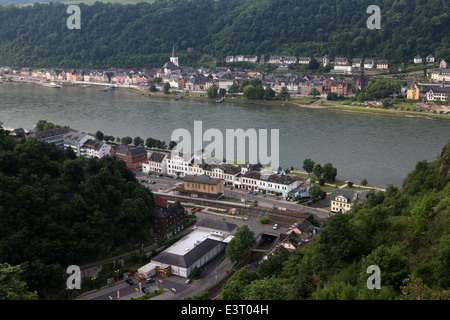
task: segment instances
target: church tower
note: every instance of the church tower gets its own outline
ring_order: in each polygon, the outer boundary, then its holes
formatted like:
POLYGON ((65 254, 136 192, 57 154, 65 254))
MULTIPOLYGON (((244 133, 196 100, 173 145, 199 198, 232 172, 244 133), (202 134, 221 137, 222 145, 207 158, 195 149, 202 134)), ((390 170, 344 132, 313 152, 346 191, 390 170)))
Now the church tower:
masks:
POLYGON ((178 67, 179 65, 178 61, 178 57, 176 57, 175 49, 175 45, 173 43, 172 56, 170 58, 170 62, 171 62, 178 67))

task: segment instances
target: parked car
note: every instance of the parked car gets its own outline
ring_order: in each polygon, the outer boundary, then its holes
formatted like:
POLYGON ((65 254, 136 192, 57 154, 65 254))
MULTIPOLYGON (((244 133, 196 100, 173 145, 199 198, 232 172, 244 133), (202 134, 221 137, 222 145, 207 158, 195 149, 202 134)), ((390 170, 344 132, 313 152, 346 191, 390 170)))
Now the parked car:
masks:
POLYGON ((129 285, 133 285, 134 283, 132 279, 126 279, 126 281, 129 285))
POLYGON ((146 294, 149 294, 150 292, 146 287, 142 287, 142 292, 146 294))
POLYGON ((273 227, 274 230, 278 229, 278 224, 275 224, 273 227))
POLYGON ((155 281, 153 278, 149 277, 146 279, 146 283, 150 283, 155 281))

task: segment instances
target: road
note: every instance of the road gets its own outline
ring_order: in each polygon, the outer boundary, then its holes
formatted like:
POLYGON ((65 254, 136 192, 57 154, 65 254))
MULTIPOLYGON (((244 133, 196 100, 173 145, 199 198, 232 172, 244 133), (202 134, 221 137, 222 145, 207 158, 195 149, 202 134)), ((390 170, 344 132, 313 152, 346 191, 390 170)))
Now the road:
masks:
MULTIPOLYGON (((312 213, 320 218, 327 219, 330 211, 322 209, 309 207, 282 199, 276 199, 275 196, 258 194, 259 195, 254 195, 243 189, 237 189, 226 186, 224 192, 224 197, 236 198, 237 199, 245 198, 249 201, 257 201, 258 207, 271 208, 275 207, 279 208, 283 208, 301 213, 312 213)), ((168 177, 160 177, 156 174, 148 175, 139 170, 135 170, 136 176, 139 181, 143 179, 147 181, 155 181, 154 185, 146 182, 141 183, 156 193, 164 193, 173 195, 170 190, 183 183, 181 179, 176 179, 168 177)))

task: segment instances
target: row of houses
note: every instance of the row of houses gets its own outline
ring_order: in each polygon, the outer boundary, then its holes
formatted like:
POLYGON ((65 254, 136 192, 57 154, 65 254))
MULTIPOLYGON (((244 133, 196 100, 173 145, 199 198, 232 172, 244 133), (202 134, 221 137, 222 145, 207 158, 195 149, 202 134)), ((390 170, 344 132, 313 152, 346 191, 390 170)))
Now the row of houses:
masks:
POLYGON ((196 191, 201 194, 218 196, 224 189, 216 188, 211 190, 211 185, 217 185, 218 181, 222 185, 254 192, 264 192, 267 194, 283 196, 285 198, 291 196, 308 196, 311 185, 310 180, 306 181, 300 181, 294 177, 289 175, 285 175, 281 170, 276 173, 267 170, 260 164, 250 164, 248 163, 236 165, 220 162, 219 160, 210 158, 206 160, 195 155, 190 156, 174 155, 166 153, 153 152, 149 157, 148 161, 142 164, 142 169, 144 173, 151 173, 166 174, 173 177, 184 178, 184 187, 178 191, 190 193, 196 191))

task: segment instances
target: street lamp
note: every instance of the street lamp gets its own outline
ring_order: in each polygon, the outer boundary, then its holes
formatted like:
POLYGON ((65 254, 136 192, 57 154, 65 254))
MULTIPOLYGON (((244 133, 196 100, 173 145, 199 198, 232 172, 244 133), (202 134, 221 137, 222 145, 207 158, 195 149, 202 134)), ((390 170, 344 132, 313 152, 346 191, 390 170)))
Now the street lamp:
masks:
POLYGON ((95 289, 95 281, 96 277, 92 277, 91 279, 93 282, 93 289, 95 289))
POLYGON ((116 278, 117 276, 116 280, 118 283, 119 279, 119 276, 118 275, 119 269, 118 269, 114 271, 116 274, 116 278))

